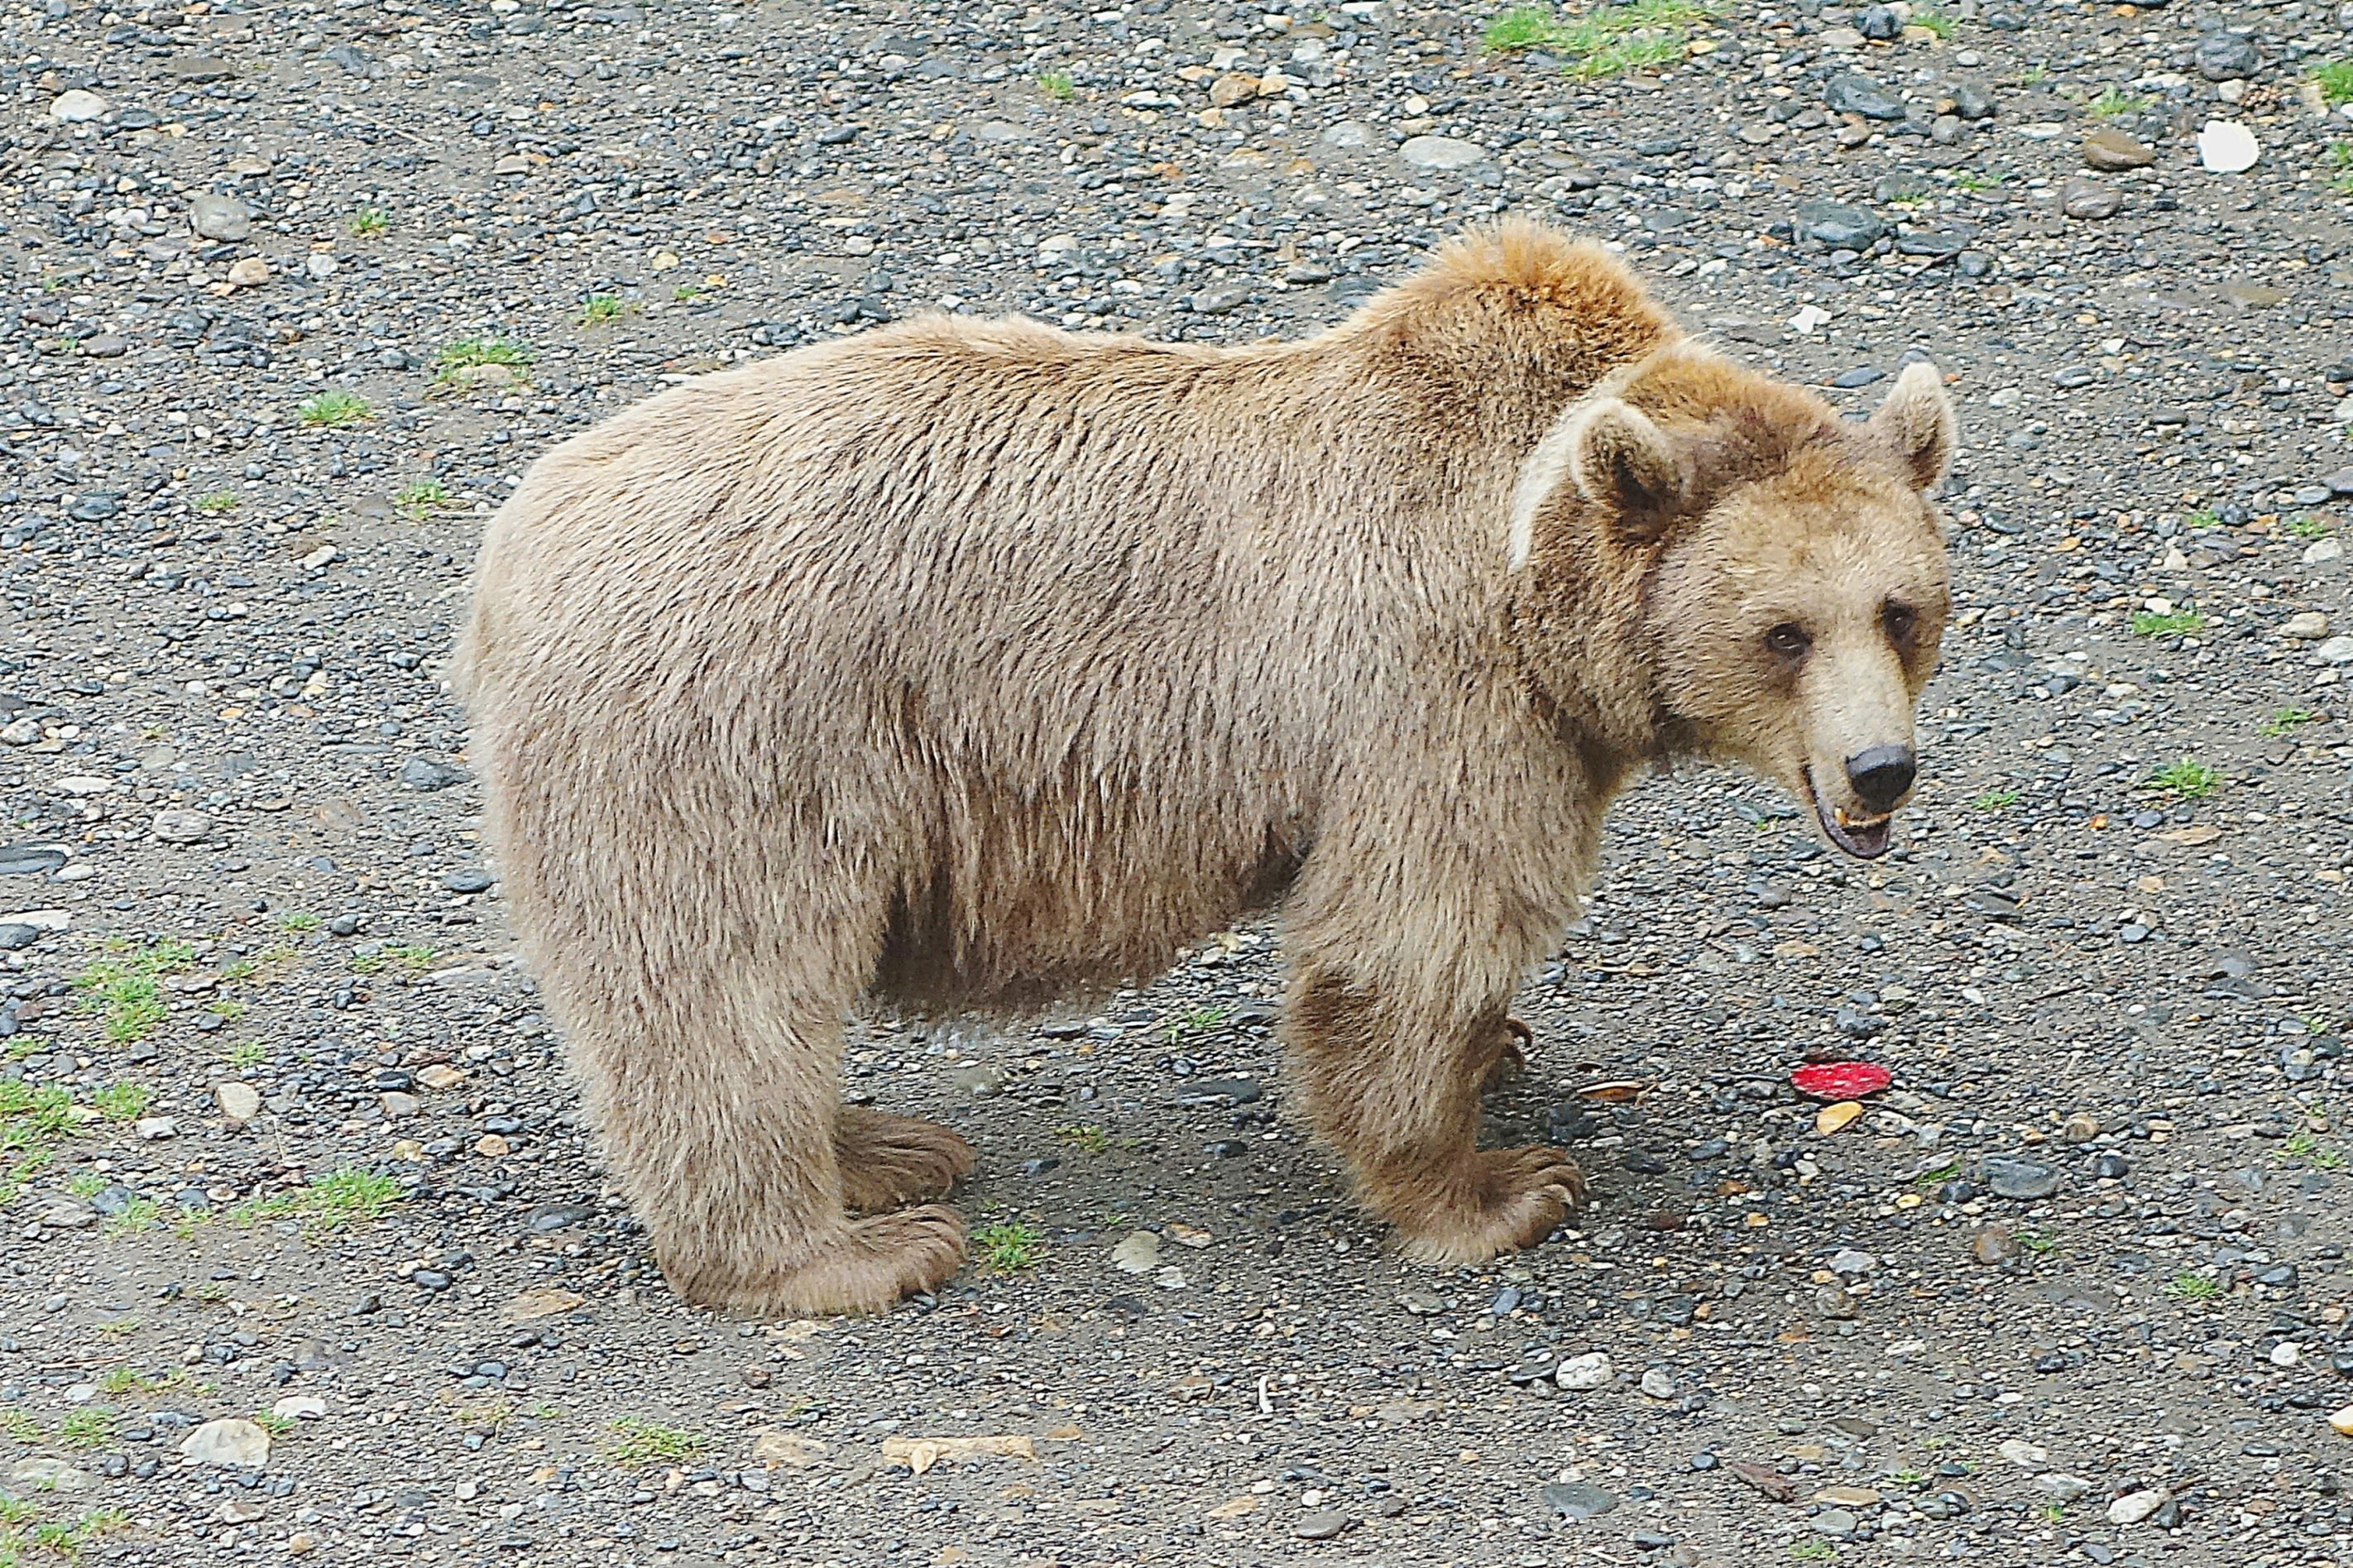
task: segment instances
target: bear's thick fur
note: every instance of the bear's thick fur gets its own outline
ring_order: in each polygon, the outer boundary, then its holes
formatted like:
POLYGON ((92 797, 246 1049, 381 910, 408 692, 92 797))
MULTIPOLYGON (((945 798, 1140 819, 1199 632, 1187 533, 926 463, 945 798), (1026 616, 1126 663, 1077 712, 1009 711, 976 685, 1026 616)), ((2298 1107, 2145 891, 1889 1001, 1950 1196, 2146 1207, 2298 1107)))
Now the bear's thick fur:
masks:
POLYGON ((1222 349, 1065 334, 1024 321, 917 320, 691 382, 648 400, 543 457, 488 531, 459 664, 511 919, 568 1041, 609 1160, 682 1296, 756 1312, 876 1310, 954 1272, 965 1238, 944 1195, 973 1157, 944 1128, 841 1104, 837 1062, 845 1018, 863 996, 1000 1007, 1160 969, 1181 943, 1279 904, 1293 974, 1283 1022, 1305 1116, 1417 1258, 1472 1261, 1540 1239, 1579 1199, 1581 1177, 1558 1150, 1478 1148, 1479 1086, 1504 1049, 1509 999, 1572 916, 1607 801, 1641 768, 1685 754, 1745 760, 1807 799, 1841 848, 1873 854, 1911 778, 1911 706, 1932 665, 1947 599, 1934 488, 1954 441, 1940 378, 1913 366, 1867 425, 1694 344, 1606 252, 1510 222, 1451 244, 1420 273, 1310 340, 1222 349))

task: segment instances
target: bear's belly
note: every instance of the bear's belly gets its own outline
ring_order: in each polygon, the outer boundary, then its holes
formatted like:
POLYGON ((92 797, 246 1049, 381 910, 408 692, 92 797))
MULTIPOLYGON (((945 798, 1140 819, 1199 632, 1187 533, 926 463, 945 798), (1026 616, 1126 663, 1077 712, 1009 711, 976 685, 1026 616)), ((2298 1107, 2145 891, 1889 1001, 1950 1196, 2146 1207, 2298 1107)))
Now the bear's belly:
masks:
POLYGON ((894 900, 871 990, 884 1000, 943 1008, 1005 1011, 1103 993, 1124 981, 1148 979, 1168 968, 1181 946, 1282 900, 1301 867, 1305 836, 1298 828, 1255 824, 1223 833, 1197 822, 1187 833, 1154 840, 1131 833, 1086 835, 1083 842, 1060 833, 995 844, 955 865, 935 865, 928 884, 894 900))

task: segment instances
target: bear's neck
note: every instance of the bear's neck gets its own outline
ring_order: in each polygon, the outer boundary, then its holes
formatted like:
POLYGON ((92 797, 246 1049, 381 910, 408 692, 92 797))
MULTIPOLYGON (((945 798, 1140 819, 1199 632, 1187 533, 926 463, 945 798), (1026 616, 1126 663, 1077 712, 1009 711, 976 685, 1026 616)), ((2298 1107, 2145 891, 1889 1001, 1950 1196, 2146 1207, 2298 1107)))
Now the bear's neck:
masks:
POLYGON ((1602 747, 1626 769, 1666 758, 1686 747, 1657 684, 1656 660, 1644 629, 1646 558, 1607 545, 1588 507, 1556 506, 1526 562, 1508 581, 1504 599, 1504 641, 1521 662, 1528 685, 1555 710, 1565 738, 1583 748, 1602 747))

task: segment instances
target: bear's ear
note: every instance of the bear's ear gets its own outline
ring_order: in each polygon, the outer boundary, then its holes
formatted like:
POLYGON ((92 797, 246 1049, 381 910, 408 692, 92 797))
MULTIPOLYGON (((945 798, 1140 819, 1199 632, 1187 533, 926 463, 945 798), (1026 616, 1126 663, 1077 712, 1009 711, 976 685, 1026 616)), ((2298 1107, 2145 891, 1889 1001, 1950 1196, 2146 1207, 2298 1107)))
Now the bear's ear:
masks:
POLYGON ((1569 429, 1569 470, 1578 492, 1588 500, 1611 506, 1620 520, 1620 533, 1636 543, 1653 539, 1684 509, 1693 475, 1687 460, 1649 418, 1622 400, 1605 397, 1579 413, 1569 429))
POLYGON ((1881 407, 1870 417, 1869 429, 1890 446, 1917 488, 1929 492, 1941 482, 1948 471, 1957 435, 1956 418, 1936 366, 1919 360, 1904 370, 1881 407))

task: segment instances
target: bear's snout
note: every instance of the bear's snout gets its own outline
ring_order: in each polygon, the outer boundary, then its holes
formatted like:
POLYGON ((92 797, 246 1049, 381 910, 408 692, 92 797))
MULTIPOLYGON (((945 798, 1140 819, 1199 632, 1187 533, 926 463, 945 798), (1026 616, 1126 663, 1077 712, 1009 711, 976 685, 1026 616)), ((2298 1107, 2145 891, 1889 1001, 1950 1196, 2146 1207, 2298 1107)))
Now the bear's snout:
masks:
POLYGON ((1845 759, 1847 778, 1859 800, 1873 812, 1891 812, 1909 790, 1916 775, 1916 757, 1911 747, 1904 745, 1875 745, 1845 759))

